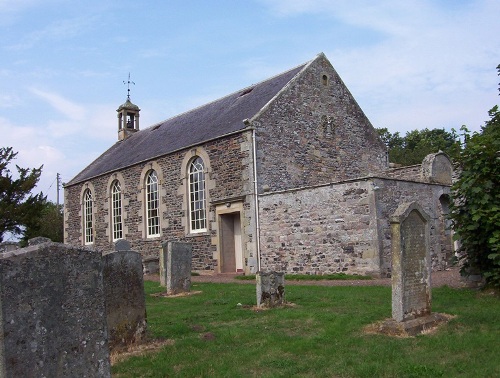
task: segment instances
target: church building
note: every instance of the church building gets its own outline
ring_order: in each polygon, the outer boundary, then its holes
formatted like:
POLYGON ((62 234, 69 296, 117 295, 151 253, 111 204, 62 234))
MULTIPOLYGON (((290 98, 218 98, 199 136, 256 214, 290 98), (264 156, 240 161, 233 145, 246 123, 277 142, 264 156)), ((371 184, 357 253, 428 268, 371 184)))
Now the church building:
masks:
POLYGON ((421 165, 398 168, 389 167, 385 145, 325 55, 321 53, 308 62, 271 78, 179 115, 141 130, 139 126, 139 107, 131 102, 130 97, 118 109, 118 141, 65 185, 65 242, 110 251, 117 240, 126 239, 143 257, 144 262, 157 261, 162 244, 168 241, 189 242, 193 248, 193 269, 200 272, 215 273, 254 273, 258 270, 308 274, 326 274, 339 272, 388 276, 391 271, 391 245, 390 218, 401 202, 417 202, 430 216, 430 243, 433 269, 444 269, 453 253, 451 233, 446 220, 452 172, 451 164, 447 156, 440 152, 427 156, 421 165))

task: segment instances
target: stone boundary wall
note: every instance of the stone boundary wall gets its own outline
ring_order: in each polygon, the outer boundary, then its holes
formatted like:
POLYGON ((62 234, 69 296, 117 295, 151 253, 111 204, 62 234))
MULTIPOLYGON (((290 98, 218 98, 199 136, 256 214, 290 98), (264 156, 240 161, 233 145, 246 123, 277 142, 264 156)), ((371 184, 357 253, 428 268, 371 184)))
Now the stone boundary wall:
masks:
POLYGON ((57 243, 44 243, 4 254, 0 259, 0 341, 0 377, 110 377, 110 368, 102 271, 102 256, 100 252, 80 247, 76 248, 57 243))
POLYGON ((275 193, 259 197, 261 231, 261 270, 306 274, 328 274, 341 272, 359 274, 379 274, 379 264, 377 226, 371 181, 354 181, 292 191, 275 193))

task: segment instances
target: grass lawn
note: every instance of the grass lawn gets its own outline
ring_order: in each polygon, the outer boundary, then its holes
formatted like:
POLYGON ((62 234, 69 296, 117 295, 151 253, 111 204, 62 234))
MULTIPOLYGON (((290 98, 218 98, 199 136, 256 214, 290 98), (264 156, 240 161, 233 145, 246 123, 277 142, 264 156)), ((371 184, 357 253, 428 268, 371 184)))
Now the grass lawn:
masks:
POLYGON ((343 287, 287 286, 287 300, 295 306, 256 312, 252 307, 256 302, 254 285, 202 283, 192 285, 192 290, 203 292, 190 296, 173 298, 155 297, 149 294, 164 291, 156 282, 146 282, 148 325, 151 338, 171 339, 172 343, 154 352, 130 358, 114 365, 112 369, 113 377, 289 377, 293 376, 306 377, 500 377, 500 299, 470 290, 457 290, 446 287, 433 289, 433 311, 457 316, 436 333, 410 338, 392 338, 385 336, 363 334, 363 327, 374 322, 391 316, 391 287, 343 287))

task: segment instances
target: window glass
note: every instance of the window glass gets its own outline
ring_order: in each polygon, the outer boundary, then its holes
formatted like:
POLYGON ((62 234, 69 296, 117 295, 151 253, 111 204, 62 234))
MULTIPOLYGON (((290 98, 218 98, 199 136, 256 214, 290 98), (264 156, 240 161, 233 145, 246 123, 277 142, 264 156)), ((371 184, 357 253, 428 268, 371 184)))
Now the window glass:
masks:
POLYGON ((203 160, 199 157, 194 158, 189 165, 189 194, 190 216, 190 226, 192 232, 197 232, 206 231, 206 199, 205 180, 204 165, 203 160))

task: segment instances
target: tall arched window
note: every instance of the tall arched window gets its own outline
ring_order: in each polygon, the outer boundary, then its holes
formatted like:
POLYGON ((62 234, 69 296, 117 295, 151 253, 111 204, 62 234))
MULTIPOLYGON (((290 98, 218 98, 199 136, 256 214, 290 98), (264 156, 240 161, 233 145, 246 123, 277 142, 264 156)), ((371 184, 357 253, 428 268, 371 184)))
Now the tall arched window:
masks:
POLYGON ((113 241, 124 238, 123 237, 122 209, 122 197, 121 186, 120 181, 116 180, 112 183, 111 190, 111 205, 112 223, 113 241))
POLYGON ((159 205, 159 196, 158 177, 156 171, 152 170, 147 173, 146 179, 146 207, 147 229, 147 236, 149 237, 160 236, 160 228, 159 205))
POLYGON ((93 233, 93 200, 92 193, 90 189, 85 189, 83 196, 83 210, 84 236, 85 244, 91 244, 94 242, 93 233))
POLYGON ((203 161, 200 157, 196 157, 189 165, 189 192, 190 222, 191 232, 202 232, 207 230, 206 222, 206 197, 204 165, 203 161))

